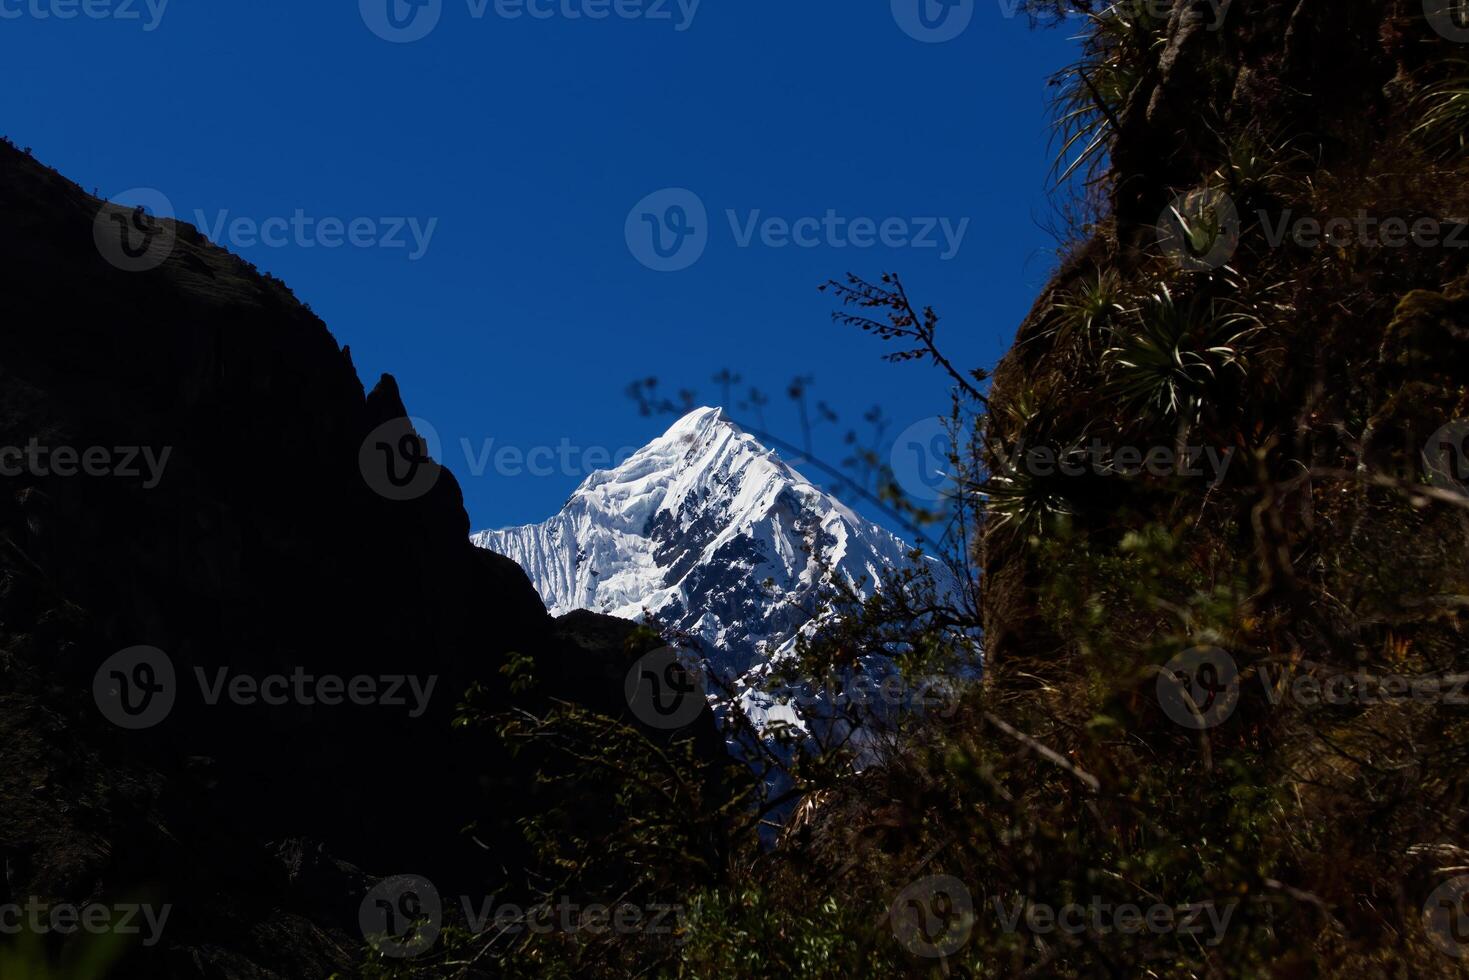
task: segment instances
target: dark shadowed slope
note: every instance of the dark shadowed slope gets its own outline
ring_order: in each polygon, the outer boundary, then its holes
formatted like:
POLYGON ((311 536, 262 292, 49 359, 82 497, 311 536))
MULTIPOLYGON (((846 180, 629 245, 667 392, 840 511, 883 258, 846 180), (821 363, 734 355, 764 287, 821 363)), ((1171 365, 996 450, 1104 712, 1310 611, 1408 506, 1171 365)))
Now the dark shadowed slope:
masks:
POLYGON ((562 640, 523 572, 509 560, 473 547, 458 484, 446 470, 416 499, 395 502, 371 489, 358 460, 369 432, 406 413, 390 376, 365 394, 347 353, 285 286, 208 242, 190 225, 158 225, 167 260, 150 271, 124 271, 106 236, 125 230, 106 212, 94 241, 101 202, 10 146, 0 149, 0 447, 145 447, 161 465, 161 477, 63 475, 30 464, 0 488, 0 901, 119 901, 145 894, 175 906, 161 945, 135 953, 136 973, 152 976, 321 976, 349 962, 362 945, 356 915, 367 877, 409 872, 431 876, 444 889, 475 889, 491 871, 517 863, 515 846, 499 842, 491 855, 460 832, 480 809, 482 772, 502 791, 526 779, 492 756, 483 735, 453 732, 450 724, 463 691, 480 681, 494 702, 507 699, 500 668, 511 650, 539 658, 578 657, 557 693, 620 711, 621 647, 590 651, 562 640), (438 678, 426 710, 416 719, 405 706, 207 705, 194 672, 214 680, 220 668, 236 673, 438 678), (166 653, 177 673, 177 701, 161 724, 129 732, 107 721, 93 697, 93 676, 114 653, 144 643, 166 653))

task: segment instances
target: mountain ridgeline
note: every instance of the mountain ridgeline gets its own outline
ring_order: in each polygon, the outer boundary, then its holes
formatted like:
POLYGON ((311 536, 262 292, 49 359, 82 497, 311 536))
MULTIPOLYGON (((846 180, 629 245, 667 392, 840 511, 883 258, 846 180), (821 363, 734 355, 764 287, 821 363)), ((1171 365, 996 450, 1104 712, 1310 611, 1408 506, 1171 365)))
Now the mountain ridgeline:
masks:
POLYGON ((833 574, 860 591, 870 591, 889 572, 910 562, 909 550, 895 535, 864 519, 811 483, 716 408, 700 408, 685 415, 663 434, 614 468, 590 474, 557 515, 540 524, 477 533, 473 543, 512 558, 524 569, 554 616, 582 608, 637 621, 646 613, 671 632, 692 637, 713 669, 734 677, 789 650, 802 629, 810 626, 823 580, 833 574))

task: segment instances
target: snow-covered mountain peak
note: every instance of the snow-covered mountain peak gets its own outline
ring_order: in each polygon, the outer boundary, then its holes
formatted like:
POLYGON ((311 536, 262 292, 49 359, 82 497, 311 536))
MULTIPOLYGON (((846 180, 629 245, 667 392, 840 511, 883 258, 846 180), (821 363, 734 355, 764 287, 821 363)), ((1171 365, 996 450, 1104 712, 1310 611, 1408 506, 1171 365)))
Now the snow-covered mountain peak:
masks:
POLYGON ((699 637, 713 666, 740 672, 788 645, 807 620, 808 599, 827 573, 873 584, 887 568, 906 560, 907 550, 897 537, 860 517, 807 480, 717 408, 705 407, 691 412, 615 468, 591 473, 557 514, 544 523, 476 534, 473 543, 509 556, 524 567, 554 616, 583 608, 636 619, 648 610, 664 623, 699 637))

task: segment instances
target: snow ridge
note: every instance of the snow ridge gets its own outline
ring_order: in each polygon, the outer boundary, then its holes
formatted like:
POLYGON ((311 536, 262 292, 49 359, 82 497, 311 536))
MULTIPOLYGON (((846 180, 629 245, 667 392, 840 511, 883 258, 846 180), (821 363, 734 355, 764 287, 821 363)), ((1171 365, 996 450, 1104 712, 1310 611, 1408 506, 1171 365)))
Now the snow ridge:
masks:
POLYGON ((557 515, 540 524, 480 532, 472 537, 473 544, 509 556, 524 568, 553 615, 584 609, 640 620, 647 609, 661 621, 701 638, 711 667, 738 675, 789 647, 809 616, 803 610, 827 566, 853 584, 864 580, 869 590, 885 570, 908 562, 908 548, 893 534, 862 518, 811 483, 729 419, 720 408, 695 409, 616 468, 591 473, 557 515), (774 581, 774 594, 761 587, 768 580, 774 581))

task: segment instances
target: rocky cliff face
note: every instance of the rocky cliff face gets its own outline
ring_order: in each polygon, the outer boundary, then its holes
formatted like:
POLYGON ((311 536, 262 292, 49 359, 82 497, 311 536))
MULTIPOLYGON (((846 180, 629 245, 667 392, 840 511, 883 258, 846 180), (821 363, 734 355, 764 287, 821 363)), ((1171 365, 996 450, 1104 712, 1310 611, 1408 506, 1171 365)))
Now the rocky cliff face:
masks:
MULTIPOLYGON (((1416 479, 1422 446, 1437 429, 1463 414, 1464 363, 1451 327, 1425 324, 1450 319, 1465 276, 1464 252, 1453 234, 1468 206, 1460 155, 1444 156, 1423 127, 1435 88, 1454 76, 1468 33, 1455 25, 1452 3, 1405 0, 1329 7, 1306 0, 1243 0, 1223 5, 1182 1, 1160 5, 1124 5, 1081 64, 1096 92, 1071 73, 1082 108, 1110 156, 1091 192, 1098 217, 1077 240, 1017 333, 1015 345, 994 371, 990 435, 997 446, 1063 444, 1081 434, 1117 445, 1173 447, 1178 440, 1238 450, 1224 486, 1237 488, 1260 477, 1254 453, 1263 450, 1266 479, 1308 469, 1383 466, 1416 479), (1068 312, 1084 309, 1089 297, 1135 308, 1163 283, 1178 297, 1260 317, 1244 361, 1201 390, 1201 414, 1182 430, 1178 418, 1145 418, 1124 411, 1117 367, 1099 358, 1114 328, 1102 306, 1081 337, 1066 325, 1068 312), (1407 238, 1384 248, 1380 224, 1389 218, 1440 229, 1430 242, 1407 238), (1179 208, 1202 238, 1197 247, 1182 244, 1170 208, 1179 208)), ((992 657, 1051 658, 1061 643, 1036 600, 1047 571, 1012 525, 996 526, 984 549, 987 648, 992 657)), ((1179 497, 1106 482, 1099 488, 1074 480, 1060 489, 1080 527, 1111 528, 1180 516, 1179 497)), ((1254 497, 1193 493, 1180 497, 1241 508, 1229 517, 1249 527, 1254 497)))
POLYGON ((357 907, 370 877, 411 871, 473 892, 483 870, 515 865, 514 845, 487 854, 460 832, 480 807, 480 772, 514 784, 515 771, 489 759, 484 742, 450 730, 463 691, 477 682, 500 704, 508 699, 500 669, 511 650, 547 662, 577 660, 558 695, 619 713, 623 627, 600 649, 561 638, 524 573, 509 560, 469 544, 467 519, 454 475, 431 464, 409 494, 377 465, 402 465, 405 409, 390 376, 365 394, 347 353, 286 287, 204 240, 194 228, 111 209, 7 144, 0 152, 0 406, 0 582, 0 902, 107 902, 147 893, 175 907, 162 942, 130 960, 140 976, 321 976, 349 964, 362 944, 357 907), (378 694, 408 697, 414 677, 428 697, 335 705, 290 695, 280 707, 208 692, 221 678, 376 678, 378 694), (138 708, 151 687, 171 704, 163 717, 118 716, 119 702, 138 708), (128 255, 163 244, 159 262, 129 267, 128 255), (143 645, 165 658, 140 666, 131 650, 143 645))
MULTIPOLYGON (((1380 698, 1370 685, 1455 676, 1464 672, 1469 406, 1466 225, 1465 24, 1457 4, 1400 0, 1342 5, 1300 0, 1234 0, 1214 27, 1209 4, 1181 1, 1160 5, 1116 4, 1096 26, 1068 91, 1088 134, 1110 153, 1090 187, 1092 215, 995 372, 986 421, 997 490, 982 550, 987 676, 994 701, 1025 707, 1023 727, 1050 732, 1055 750, 1144 804, 1105 826, 1151 828, 1119 840, 1131 858, 1150 847, 1141 838, 1179 842, 1189 862, 1222 839, 1224 855, 1192 879, 1238 894, 1288 894, 1293 908, 1182 970, 1189 975, 1244 975, 1260 968, 1346 976, 1364 973, 1447 975, 1463 955, 1461 909, 1435 896, 1463 894, 1462 868, 1438 856, 1465 853, 1464 712, 1453 700, 1380 698), (1135 449, 1234 448, 1237 458, 1217 484, 1173 472, 1156 479, 1058 478, 1011 465, 1017 446, 1081 446, 1092 440, 1135 449), (1279 677, 1311 683, 1357 678, 1347 695, 1325 700, 1267 685, 1279 677), (1169 716, 1168 676, 1192 685, 1196 706, 1219 705, 1214 716, 1169 716), (1116 748, 1135 738, 1146 758, 1116 748)), ((1110 952, 1037 966, 1074 976, 1117 967, 1110 952)), ((1017 880, 1068 874, 1067 857, 1039 849, 1017 880)), ((1104 847, 1090 845, 1079 859, 1091 869, 1104 847)))

